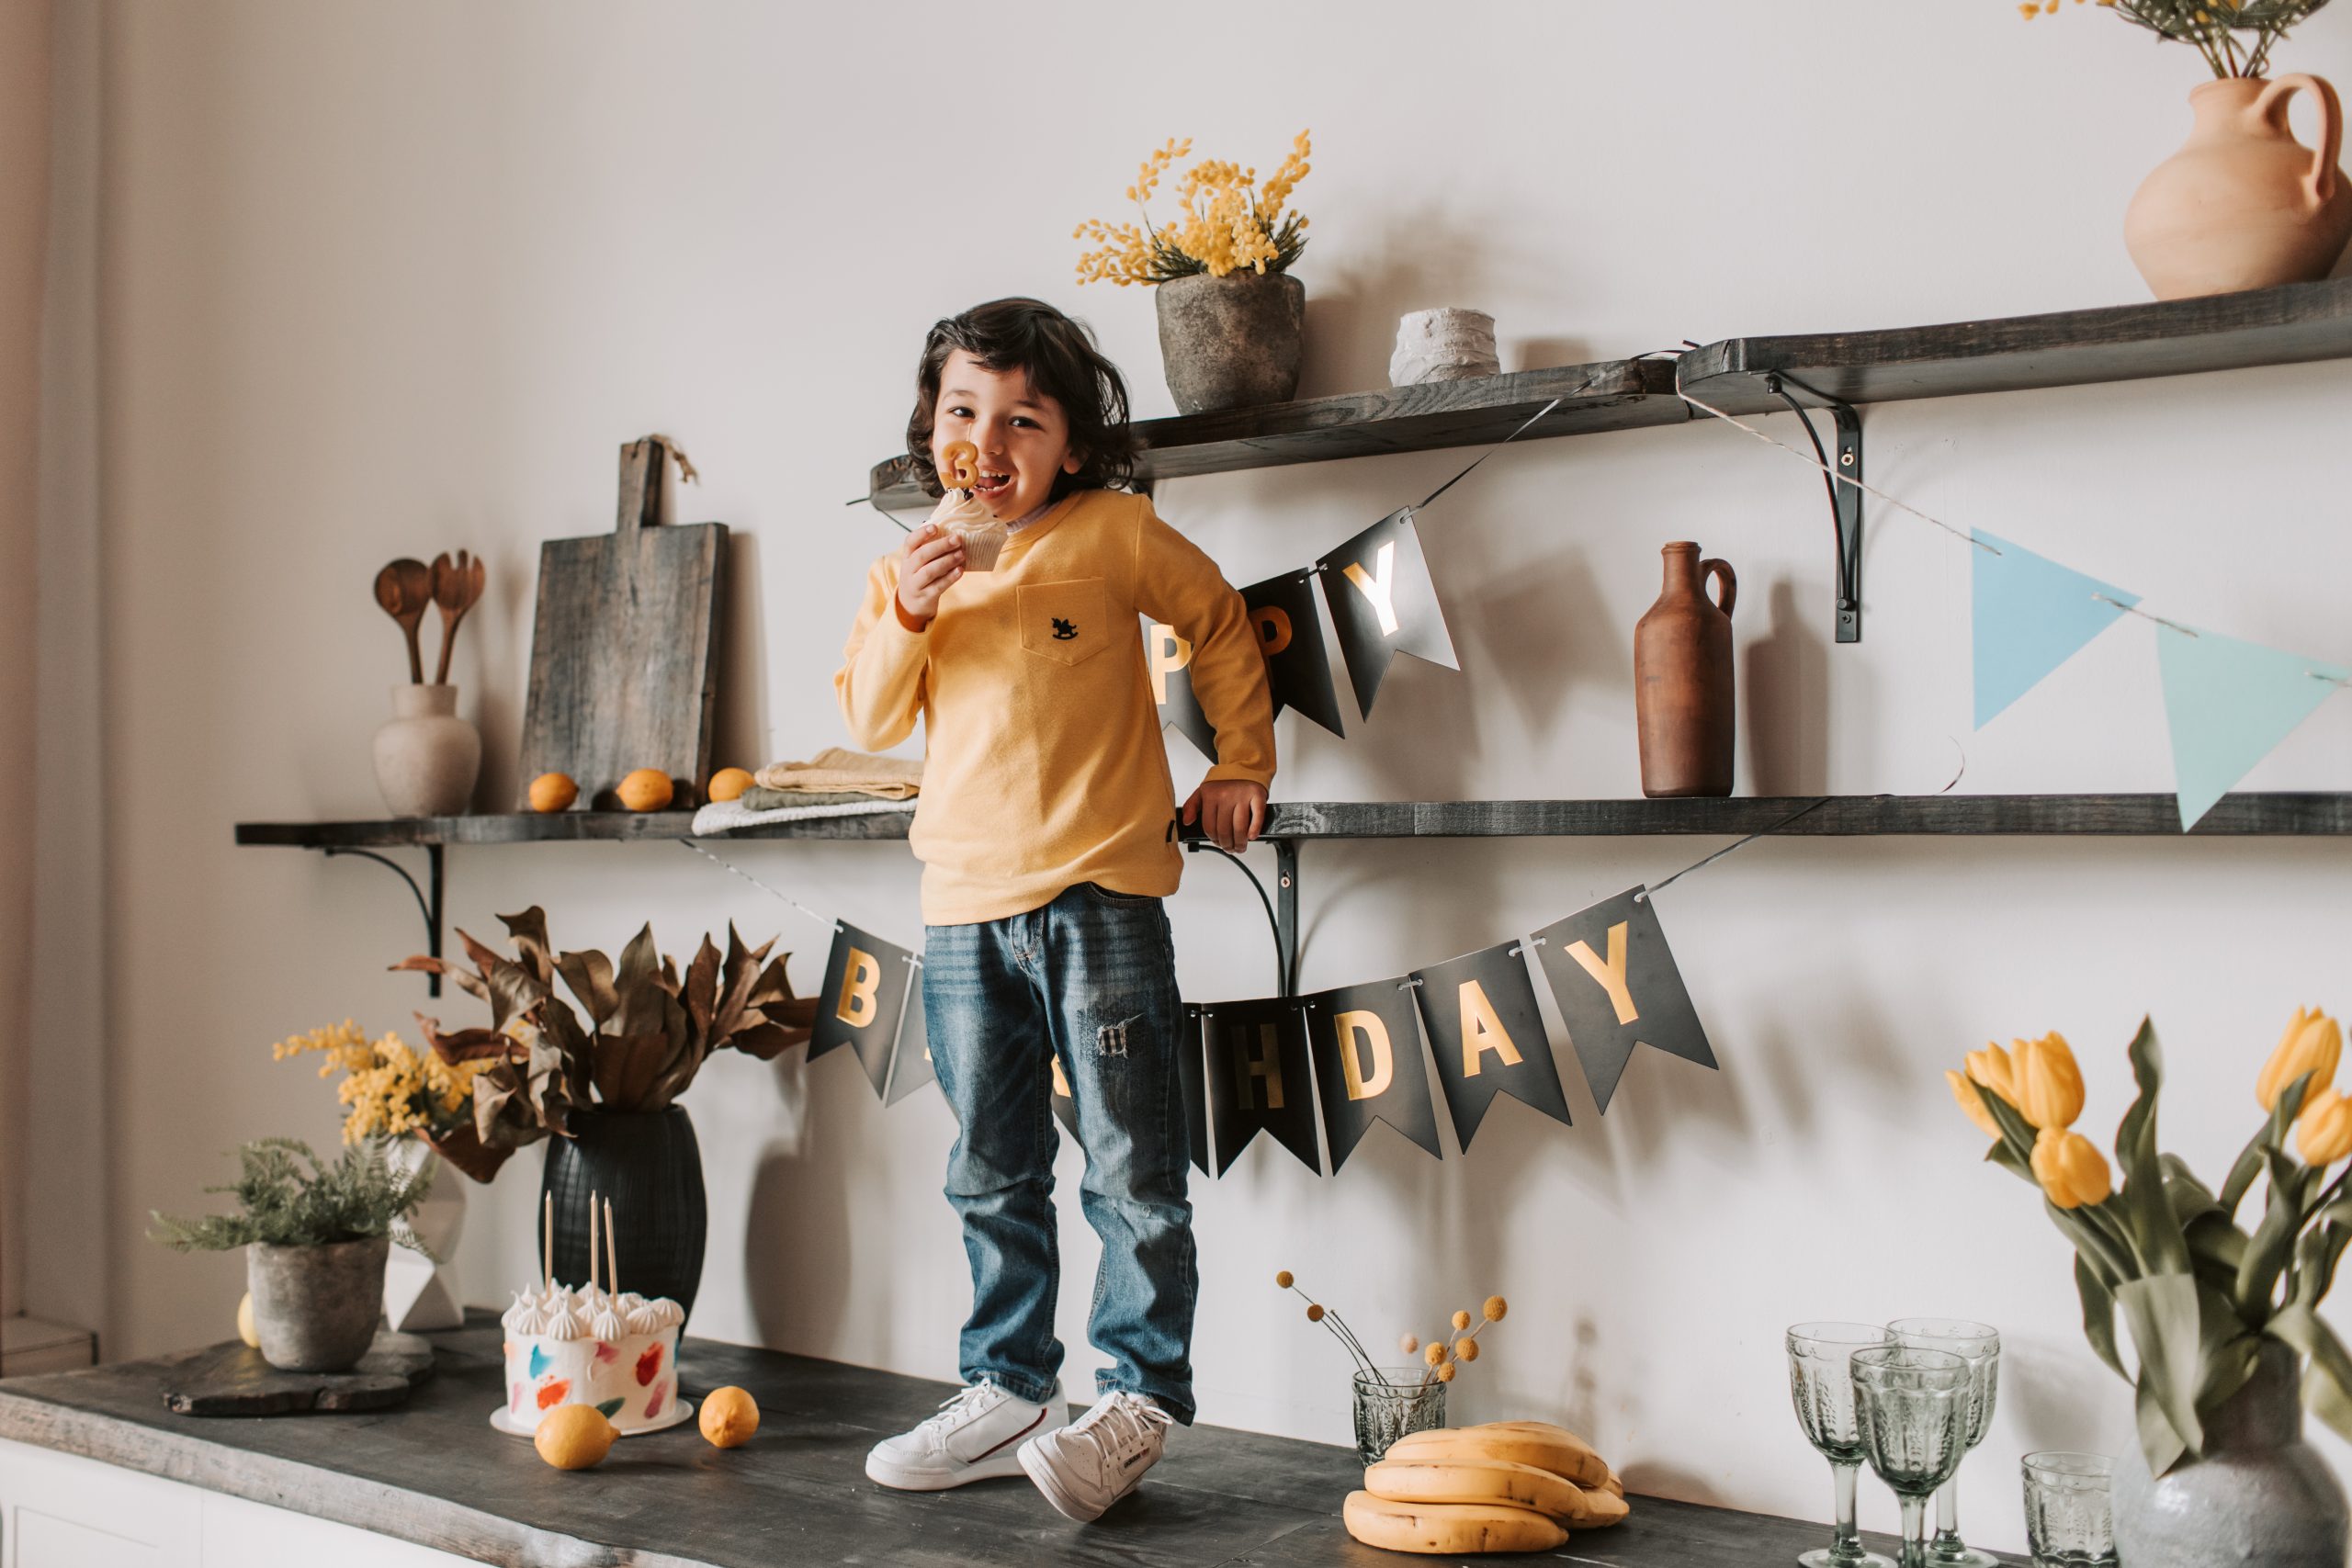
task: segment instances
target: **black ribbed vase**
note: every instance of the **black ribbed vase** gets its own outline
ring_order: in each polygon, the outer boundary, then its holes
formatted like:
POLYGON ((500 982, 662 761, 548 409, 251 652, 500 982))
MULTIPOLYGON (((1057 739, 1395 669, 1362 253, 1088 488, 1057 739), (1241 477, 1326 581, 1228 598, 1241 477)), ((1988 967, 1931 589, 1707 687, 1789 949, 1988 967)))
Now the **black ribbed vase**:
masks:
MULTIPOLYGON (((567 1124, 573 1135, 550 1137, 542 1190, 553 1197, 555 1278, 577 1288, 589 1281, 589 1203, 591 1191, 612 1205, 617 1236, 617 1288, 650 1298, 670 1297, 690 1314, 696 1295, 706 1247, 708 1213, 698 1143, 685 1109, 674 1105, 662 1111, 630 1115, 577 1107, 570 1111, 567 1124)), ((600 1243, 598 1278, 606 1270, 600 1243)))

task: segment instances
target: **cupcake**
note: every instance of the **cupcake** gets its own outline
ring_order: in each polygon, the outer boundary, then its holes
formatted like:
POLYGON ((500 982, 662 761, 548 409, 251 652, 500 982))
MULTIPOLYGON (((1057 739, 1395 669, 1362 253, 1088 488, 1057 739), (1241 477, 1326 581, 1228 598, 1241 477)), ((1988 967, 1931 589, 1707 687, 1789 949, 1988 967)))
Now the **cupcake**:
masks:
POLYGON ((966 552, 965 570, 971 571, 991 571, 1009 536, 1009 530, 969 491, 954 491, 955 504, 934 520, 944 533, 962 541, 966 552))

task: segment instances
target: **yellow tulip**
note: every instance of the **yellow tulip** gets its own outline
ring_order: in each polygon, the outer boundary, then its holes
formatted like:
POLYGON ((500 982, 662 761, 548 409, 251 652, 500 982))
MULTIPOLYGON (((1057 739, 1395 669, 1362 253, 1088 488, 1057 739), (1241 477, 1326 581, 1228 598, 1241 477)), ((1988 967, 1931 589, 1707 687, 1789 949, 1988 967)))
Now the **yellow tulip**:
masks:
POLYGON ((2029 1122, 2040 1129, 2070 1128, 2083 1111, 2084 1089, 2080 1070, 2064 1038, 2053 1031, 2037 1041, 2014 1041, 2013 1075, 2018 1096, 2012 1102, 2029 1122))
POLYGON ((2307 1165, 2320 1168, 2352 1155, 2352 1100, 2330 1088, 2309 1098, 2299 1120, 2297 1145, 2307 1165))
POLYGON ((2001 1131, 1974 1083, 1959 1072, 1948 1070, 1945 1075, 1951 1086, 1954 1099, 1965 1114, 1989 1136, 1998 1140, 2001 1131))
POLYGON ((2064 1129, 2050 1128, 2041 1131, 2030 1157, 2031 1169, 2050 1200, 2061 1209, 2071 1210, 2086 1204, 2096 1205, 2105 1201, 2112 1192, 2112 1176, 2105 1156, 2086 1137, 2064 1129))
POLYGON ((2019 1102, 2012 1063, 2007 1052, 1996 1043, 1989 1043, 1983 1051, 1968 1053, 1964 1059, 1964 1067, 1967 1077, 1978 1085, 1992 1090, 2014 1108, 2019 1102))
POLYGON ((2273 1111, 2282 1091, 2298 1078, 2311 1074, 2306 1101, 2332 1085, 2342 1054, 2343 1039, 2340 1024, 2322 1010, 2300 1009, 2257 1078, 2256 1100, 2265 1111, 2273 1111))

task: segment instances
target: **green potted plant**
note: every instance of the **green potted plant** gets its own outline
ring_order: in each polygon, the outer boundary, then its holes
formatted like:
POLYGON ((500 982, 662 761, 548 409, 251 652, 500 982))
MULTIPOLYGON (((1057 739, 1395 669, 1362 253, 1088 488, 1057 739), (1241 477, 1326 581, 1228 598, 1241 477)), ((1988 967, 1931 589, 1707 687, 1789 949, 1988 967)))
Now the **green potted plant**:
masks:
POLYGON ((2194 1568, 2211 1563, 2260 1562, 2267 1568, 2343 1568, 2352 1525, 2343 1487, 2301 1434, 2304 1409, 2352 1438, 2352 1355, 2318 1313, 2352 1233, 2352 1100, 2332 1089, 2344 1042, 2335 1020, 2300 1011, 2256 1081, 2255 1099, 2267 1115, 2217 1192, 2157 1144, 2162 1059, 2154 1025, 2144 1021, 2128 1053, 2140 1094, 2122 1118, 2113 1144, 2121 1186, 2099 1148, 2073 1127, 2084 1109, 2083 1077, 2066 1042, 2058 1034, 1969 1054, 1964 1071, 1947 1074, 1961 1107, 1994 1141, 1987 1158, 2041 1188, 2049 1216, 2072 1244, 2086 1337, 2101 1359, 2133 1386, 2139 1441, 2116 1472, 2113 1517, 2119 1555, 2134 1568, 2194 1568), (2267 1183, 2262 1211, 2249 1230, 2237 1217, 2258 1179, 2267 1183), (2118 1316, 2132 1352, 2128 1367, 2118 1316))
POLYGON ((789 953, 768 960, 773 942, 747 948, 731 927, 724 957, 707 935, 684 971, 658 951, 649 924, 612 960, 597 950, 557 953, 550 945, 544 911, 501 917, 520 956, 507 960, 459 930, 473 971, 428 956, 413 957, 394 967, 444 975, 491 1006, 492 1026, 445 1032, 435 1020, 418 1015, 425 1039, 444 1062, 479 1066, 471 1081, 477 1177, 483 1179, 519 1146, 554 1136, 542 1176, 555 1213, 554 1263, 558 1280, 584 1282, 589 1279, 589 1196, 628 1194, 632 1211, 619 1247, 618 1270, 640 1294, 671 1297, 690 1312, 699 1281, 708 1214, 696 1139, 685 1109, 676 1103, 713 1052, 729 1048, 765 1061, 810 1038, 817 1002, 794 996, 786 970, 789 953), (555 992, 559 977, 585 1011, 586 1023, 555 992))
POLYGON ((430 1184, 430 1174, 394 1167, 377 1140, 345 1148, 334 1163, 322 1162, 305 1142, 272 1137, 245 1145, 239 1150, 243 1173, 234 1184, 207 1190, 236 1196, 237 1212, 188 1219, 156 1213, 154 1239, 178 1251, 245 1250, 253 1320, 262 1355, 273 1366, 291 1372, 334 1372, 355 1365, 371 1345, 381 1312, 386 1262, 399 1222, 415 1209, 430 1184))
MULTIPOLYGON (((2325 6, 2329 0, 2098 0, 2099 6, 2163 40, 2190 45, 2202 56, 2213 77, 2189 93, 2194 123, 2188 143, 2143 181, 2127 210, 2124 239, 2134 263, 2158 299, 2173 299, 2325 278, 2352 236, 2352 189, 2337 166, 2343 126, 2337 94, 2324 78, 2300 73, 2268 77, 2271 52, 2291 28, 2325 6), (2289 100, 2298 91, 2309 93, 2318 116, 2319 149, 2298 143, 2288 124, 2289 100)), ((2028 19, 2059 10, 2061 0, 2018 0, 2028 19)))
POLYGON ((1154 286, 1166 380, 1180 412, 1189 414, 1287 400, 1295 393, 1304 352, 1304 287, 1290 271, 1304 249, 1307 219, 1287 209, 1292 191, 1309 171, 1310 134, 1302 130, 1283 163, 1261 186, 1252 169, 1213 160, 1200 161, 1182 175, 1177 193, 1178 218, 1156 224, 1148 204, 1175 161, 1190 154, 1191 141, 1171 140, 1146 159, 1126 195, 1136 206, 1141 223, 1081 222, 1072 237, 1092 240, 1100 248, 1080 257, 1078 281, 1154 286))

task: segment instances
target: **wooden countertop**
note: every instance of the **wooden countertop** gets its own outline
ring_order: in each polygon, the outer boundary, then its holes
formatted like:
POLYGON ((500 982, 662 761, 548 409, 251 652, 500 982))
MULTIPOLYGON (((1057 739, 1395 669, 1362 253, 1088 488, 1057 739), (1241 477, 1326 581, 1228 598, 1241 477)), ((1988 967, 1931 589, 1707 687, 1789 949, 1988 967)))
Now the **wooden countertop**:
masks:
MULTIPOLYGON (((631 1568, 776 1568, 782 1564, 889 1563, 941 1568, 1058 1563, 1148 1568, 1372 1568, 1413 1561, 1358 1545, 1344 1534, 1337 1510, 1362 1476, 1350 1450, 1205 1427, 1174 1431, 1166 1459, 1139 1491, 1091 1527, 1063 1520, 1019 1477, 930 1495, 891 1493, 866 1481, 861 1466, 870 1444, 926 1416, 953 1388, 923 1380, 757 1349, 690 1339, 680 1358, 688 1397, 729 1382, 751 1390, 763 1412, 759 1436, 741 1450, 716 1450, 690 1425, 622 1442, 597 1471, 562 1473, 541 1463, 527 1442, 493 1432, 487 1416, 501 1401, 500 1333, 493 1319, 476 1314, 466 1328, 435 1336, 439 1371, 402 1409, 380 1414, 260 1418, 181 1418, 165 1410, 162 1392, 176 1358, 0 1382, 0 1436, 348 1524, 492 1564, 625 1564, 631 1568)), ((1826 1526, 1635 1497, 1632 1518, 1615 1529, 1580 1534, 1547 1560, 1623 1568, 1777 1568, 1827 1540, 1826 1526)), ((1758 1440, 1801 1441, 1792 1420, 1758 1440)))

